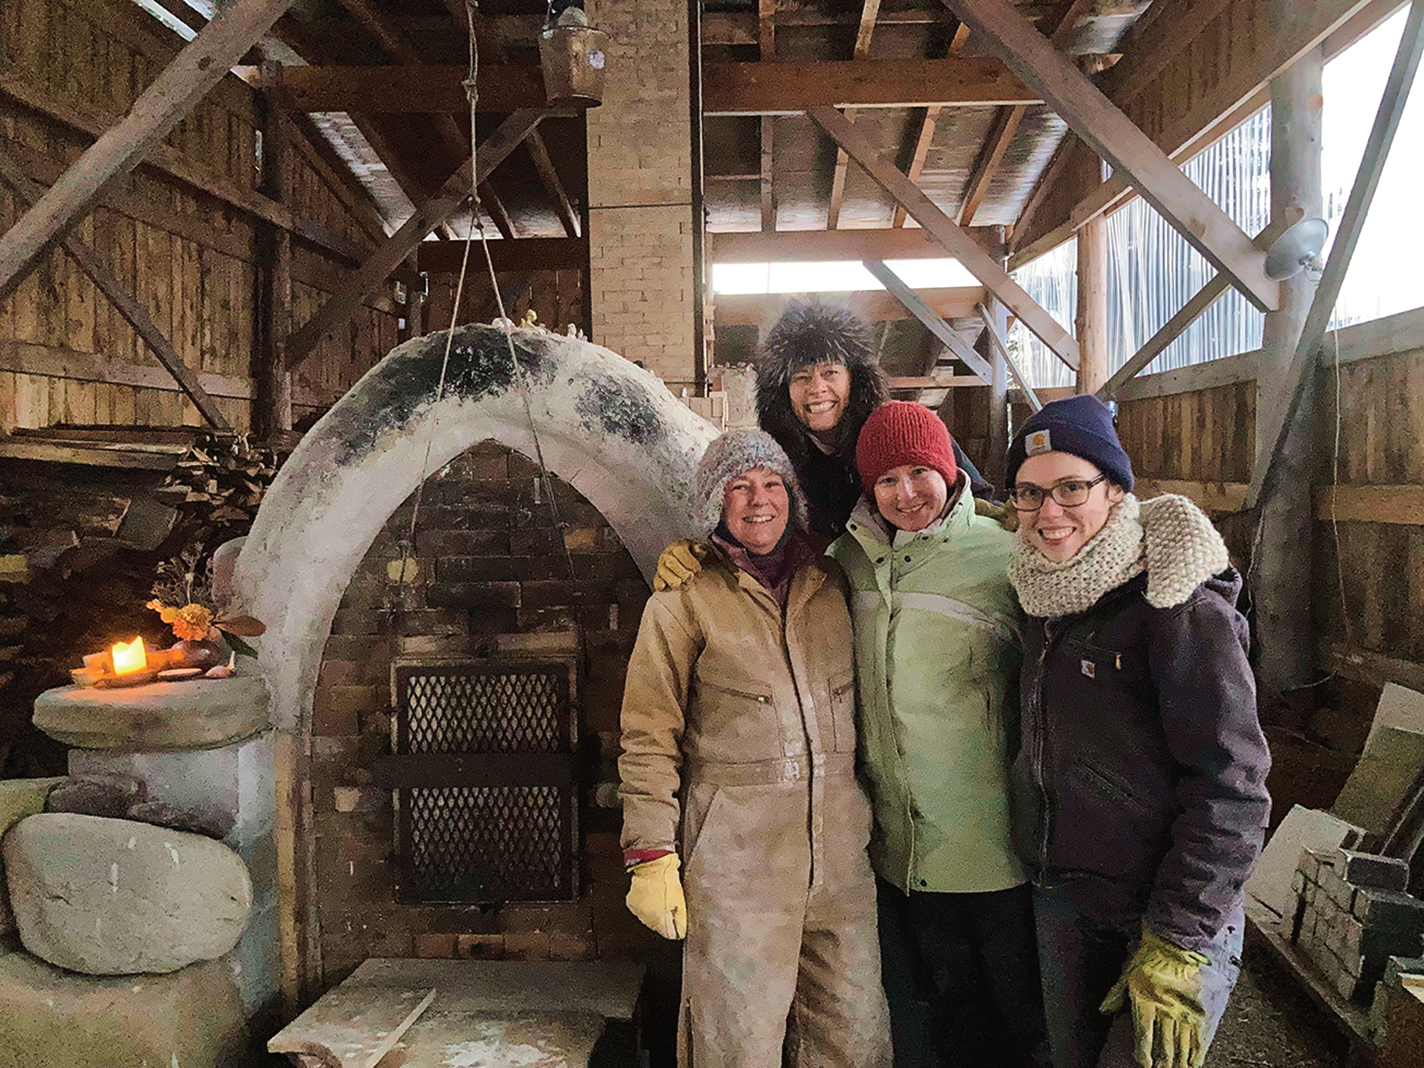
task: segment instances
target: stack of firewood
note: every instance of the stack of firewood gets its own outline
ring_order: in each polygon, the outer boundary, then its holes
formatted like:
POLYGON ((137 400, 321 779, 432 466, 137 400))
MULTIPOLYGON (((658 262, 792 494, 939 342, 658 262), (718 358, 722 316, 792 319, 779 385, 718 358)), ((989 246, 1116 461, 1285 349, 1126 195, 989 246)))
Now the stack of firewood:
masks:
POLYGON ((53 427, 0 436, 0 626, 0 778, 64 773, 63 748, 30 728, 33 699, 46 688, 65 684, 83 655, 141 634, 152 647, 165 647, 173 636, 155 613, 145 608, 161 563, 194 548, 205 560, 222 543, 246 534, 284 455, 242 437, 195 428, 53 427))

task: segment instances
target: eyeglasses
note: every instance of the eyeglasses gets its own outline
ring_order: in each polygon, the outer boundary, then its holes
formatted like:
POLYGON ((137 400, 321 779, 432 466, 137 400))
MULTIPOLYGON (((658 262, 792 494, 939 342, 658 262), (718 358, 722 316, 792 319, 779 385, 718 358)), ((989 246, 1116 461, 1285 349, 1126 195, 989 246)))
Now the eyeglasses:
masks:
POLYGON ((1017 485, 1010 495, 1018 511, 1028 512, 1039 510, 1047 497, 1051 495, 1054 501, 1064 508, 1077 507, 1087 503, 1092 487, 1108 478, 1107 474, 1102 474, 1090 480, 1069 479, 1062 481, 1047 489, 1030 484, 1017 485))

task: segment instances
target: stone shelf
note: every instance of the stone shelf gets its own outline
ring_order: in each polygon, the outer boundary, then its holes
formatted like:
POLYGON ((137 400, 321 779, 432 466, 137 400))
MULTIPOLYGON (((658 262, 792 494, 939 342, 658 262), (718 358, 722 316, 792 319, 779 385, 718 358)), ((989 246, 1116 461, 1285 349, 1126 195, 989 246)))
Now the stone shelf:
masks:
POLYGON ((228 679, 154 683, 122 689, 102 689, 67 686, 48 690, 36 699, 33 721, 38 729, 64 744, 89 749, 129 752, 163 752, 214 748, 251 736, 268 726, 268 691, 254 661, 239 659, 237 675, 228 679))

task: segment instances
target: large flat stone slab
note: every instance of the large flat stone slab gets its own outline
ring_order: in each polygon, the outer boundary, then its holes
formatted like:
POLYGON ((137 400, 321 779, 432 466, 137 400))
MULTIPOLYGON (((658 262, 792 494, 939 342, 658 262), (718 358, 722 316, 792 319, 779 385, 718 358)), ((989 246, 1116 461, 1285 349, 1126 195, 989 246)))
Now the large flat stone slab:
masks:
POLYGON ((238 1068, 243 1065, 247 1041, 242 1004, 228 960, 199 964, 162 976, 100 978, 77 975, 48 964, 23 951, 0 945, 0 1068, 112 1068, 147 1065, 153 1068, 238 1068))
MULTIPOLYGON (((0 780, 0 839, 13 824, 26 817, 43 811, 47 795, 51 789, 66 780, 59 778, 0 780)), ((14 930, 14 919, 9 907, 4 872, 3 861, 0 861, 0 936, 14 930)))
POLYGON ((20 936, 27 951, 55 965, 95 976, 171 972, 194 962, 218 958, 233 948, 246 926, 252 903, 252 884, 245 864, 235 851, 209 838, 132 821, 66 813, 45 813, 20 820, 5 837, 3 851, 10 898, 20 936))
POLYGON ((243 739, 265 728, 268 723, 268 690, 253 661, 242 657, 238 662, 239 674, 229 679, 155 683, 123 689, 100 689, 69 686, 48 690, 35 700, 34 726, 61 742, 86 749, 155 752, 212 748, 243 739))

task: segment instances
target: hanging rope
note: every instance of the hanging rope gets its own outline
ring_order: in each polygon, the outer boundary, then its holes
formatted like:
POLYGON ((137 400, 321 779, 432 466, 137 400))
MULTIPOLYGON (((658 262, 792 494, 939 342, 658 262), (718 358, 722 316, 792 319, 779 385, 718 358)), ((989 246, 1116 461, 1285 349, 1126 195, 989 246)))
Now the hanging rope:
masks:
MULTIPOLYGON (((477 105, 478 49, 474 24, 475 0, 466 0, 469 53, 468 79, 463 83, 469 104, 472 224, 467 231, 435 398, 435 409, 427 441, 406 538, 400 544, 401 563, 397 611, 403 609, 405 589, 412 578, 416 531, 441 402, 444 396, 448 370, 474 235, 478 231, 517 388, 521 395, 526 418, 534 445, 541 489, 548 502, 553 525, 563 551, 570 581, 575 577, 574 563, 567 542, 533 413, 528 382, 513 345, 510 321, 503 302, 481 213, 477 182, 478 168, 477 105)), ((582 647, 582 621, 575 612, 574 623, 582 647)), ((576 603, 580 595, 575 590, 574 598, 576 603)))

